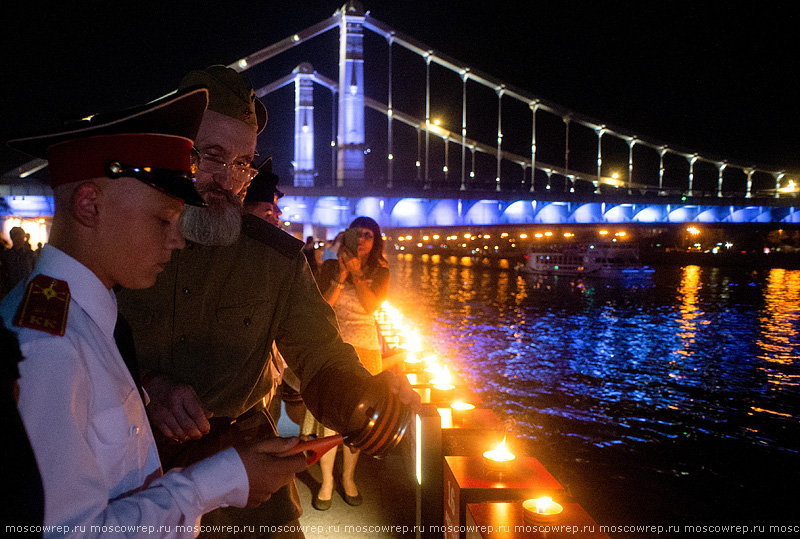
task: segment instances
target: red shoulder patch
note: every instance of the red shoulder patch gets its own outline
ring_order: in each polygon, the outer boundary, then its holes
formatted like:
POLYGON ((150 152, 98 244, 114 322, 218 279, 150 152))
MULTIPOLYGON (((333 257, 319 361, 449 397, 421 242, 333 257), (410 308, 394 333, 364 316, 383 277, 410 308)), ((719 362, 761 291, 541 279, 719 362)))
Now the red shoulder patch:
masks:
POLYGON ((13 321, 15 326, 38 330, 62 337, 66 329, 70 299, 70 292, 67 282, 39 274, 30 281, 26 289, 23 299, 18 308, 13 321))

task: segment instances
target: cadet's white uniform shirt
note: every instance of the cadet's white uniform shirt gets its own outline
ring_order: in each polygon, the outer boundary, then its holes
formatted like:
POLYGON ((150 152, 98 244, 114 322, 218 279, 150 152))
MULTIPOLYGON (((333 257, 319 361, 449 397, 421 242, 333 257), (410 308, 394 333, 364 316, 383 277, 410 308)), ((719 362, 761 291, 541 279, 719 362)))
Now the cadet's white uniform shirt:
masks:
POLYGON ((71 295, 66 332, 62 338, 37 330, 13 327, 12 320, 26 288, 22 282, 0 304, 0 312, 7 327, 17 333, 24 359, 20 364, 20 413, 31 442, 41 474, 45 493, 45 525, 65 527, 52 535, 64 538, 64 531, 83 537, 98 535, 157 537, 195 536, 202 514, 221 506, 245 506, 248 495, 247 475, 237 452, 231 448, 188 468, 162 473, 155 443, 139 393, 114 341, 113 334, 117 316, 116 298, 89 269, 61 251, 49 245, 44 248, 32 276, 42 274, 68 282, 71 295))

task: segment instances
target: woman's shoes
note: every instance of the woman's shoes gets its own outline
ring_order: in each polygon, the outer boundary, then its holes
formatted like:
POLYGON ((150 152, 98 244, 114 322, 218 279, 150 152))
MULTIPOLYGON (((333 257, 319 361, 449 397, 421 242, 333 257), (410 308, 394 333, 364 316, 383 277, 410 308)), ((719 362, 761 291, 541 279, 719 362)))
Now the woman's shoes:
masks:
MULTIPOLYGON (((319 492, 312 497, 312 505, 316 510, 323 511, 329 510, 332 505, 332 499, 324 500, 319 498, 319 492)), ((363 503, 363 499, 360 493, 354 496, 350 496, 343 492, 342 491, 342 496, 345 502, 351 506, 358 506, 363 503)))
POLYGON ((358 506, 363 503, 363 499, 360 493, 355 496, 350 496, 343 492, 343 498, 348 505, 354 506, 358 506))
POLYGON ((332 499, 324 500, 319 498, 318 494, 315 494, 312 499, 312 505, 316 510, 323 511, 329 510, 332 504, 332 499))

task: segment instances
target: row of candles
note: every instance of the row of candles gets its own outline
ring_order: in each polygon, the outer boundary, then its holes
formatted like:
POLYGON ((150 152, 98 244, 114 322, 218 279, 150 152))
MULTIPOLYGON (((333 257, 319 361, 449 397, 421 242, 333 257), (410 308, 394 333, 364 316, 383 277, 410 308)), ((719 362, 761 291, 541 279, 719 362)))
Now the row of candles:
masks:
MULTIPOLYGON (((391 337, 396 337, 395 344, 406 352, 403 369, 405 373, 414 373, 419 381, 427 381, 430 391, 430 401, 440 406, 449 405, 453 425, 463 426, 469 423, 476 405, 455 399, 455 387, 447 364, 440 364, 437 354, 424 352, 422 341, 417 331, 404 322, 401 313, 385 301, 376 316, 383 332, 391 337)), ((537 523, 554 521, 564 508, 549 497, 541 497, 524 501, 523 506, 525 519, 537 523)), ((488 473, 503 474, 511 471, 516 457, 506 446, 506 439, 504 435, 502 442, 495 447, 483 453, 484 470, 488 473)))

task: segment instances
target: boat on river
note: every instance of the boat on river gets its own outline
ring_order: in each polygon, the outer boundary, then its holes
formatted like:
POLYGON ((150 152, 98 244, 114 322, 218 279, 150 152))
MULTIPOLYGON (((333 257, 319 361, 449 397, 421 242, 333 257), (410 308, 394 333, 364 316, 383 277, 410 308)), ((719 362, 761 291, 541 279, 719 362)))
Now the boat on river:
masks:
POLYGON ((638 247, 634 244, 618 242, 592 242, 590 243, 574 243, 554 245, 549 249, 534 249, 527 254, 525 266, 528 271, 534 274, 607 277, 646 276, 653 273, 654 269, 640 263, 638 247))

